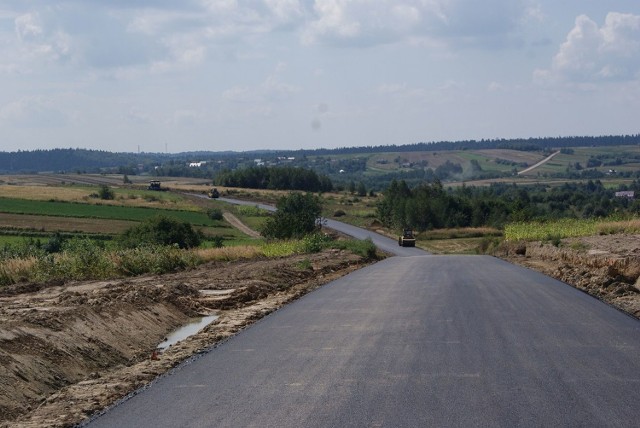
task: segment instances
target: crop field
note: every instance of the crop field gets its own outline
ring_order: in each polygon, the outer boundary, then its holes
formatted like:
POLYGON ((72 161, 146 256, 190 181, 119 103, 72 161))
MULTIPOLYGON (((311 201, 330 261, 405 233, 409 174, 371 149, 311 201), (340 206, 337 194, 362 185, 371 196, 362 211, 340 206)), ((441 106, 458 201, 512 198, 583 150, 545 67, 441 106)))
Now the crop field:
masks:
MULTIPOLYGON (((121 174, 53 174, 41 173, 39 174, 0 175, 0 185, 29 185, 52 186, 62 186, 75 185, 96 186, 104 184, 113 187, 120 187, 124 185, 124 176, 121 174)), ((175 188, 176 186, 203 185, 210 182, 210 180, 184 177, 172 177, 165 179, 161 179, 163 187, 175 188)), ((149 182, 153 177, 146 176, 128 175, 132 187, 141 188, 146 188, 149 182)))
POLYGON ((0 198, 0 212, 14 214, 26 214, 44 216, 108 219, 119 220, 142 221, 150 217, 160 214, 165 214, 196 225, 213 226, 217 224, 203 212, 146 208, 108 205, 87 204, 52 201, 39 201, 9 198, 0 198))
POLYGON ((42 201, 55 201, 74 202, 86 204, 115 205, 156 208, 162 208, 186 210, 197 210, 198 208, 188 203, 181 195, 169 192, 161 192, 130 188, 111 188, 115 195, 113 200, 103 200, 96 197, 98 186, 79 186, 75 185, 55 186, 25 185, 13 185, 11 186, 0 186, 0 198, 9 198, 42 201))
POLYGON ((0 213, 0 229, 33 230, 52 233, 56 231, 71 232, 94 233, 104 233, 107 231, 111 234, 123 232, 138 223, 134 221, 87 218, 64 217, 33 215, 0 213))
MULTIPOLYGON (((45 238, 56 232, 94 236, 117 236, 145 219, 158 215, 165 215, 191 224, 205 235, 204 246, 213 244, 206 240, 215 237, 222 237, 225 243, 246 244, 256 240, 246 236, 223 220, 212 220, 207 213, 207 207, 213 206, 213 200, 188 197, 181 193, 150 191, 146 189, 146 181, 142 184, 145 188, 125 187, 110 187, 116 196, 111 200, 105 200, 95 197, 99 189, 98 185, 76 184, 34 184, 35 178, 47 180, 58 179, 60 175, 18 176, 22 181, 8 185, 4 175, 1 180, 6 184, 0 186, 0 244, 12 243, 21 243, 30 237, 45 238)), ((182 191, 195 193, 190 188, 198 189, 198 193, 208 190, 210 186, 184 181, 179 184, 185 187, 182 191)), ((98 175, 90 178, 104 183, 105 177, 98 175)))
POLYGON ((615 146, 613 147, 581 147, 573 148, 573 153, 569 154, 565 153, 560 153, 553 158, 553 160, 530 172, 529 175, 546 174, 552 174, 566 171, 568 167, 574 167, 577 162, 582 168, 586 169, 590 158, 600 158, 603 164, 594 169, 605 173, 612 169, 619 172, 628 171, 637 171, 640 167, 640 161, 633 161, 636 157, 640 157, 640 146, 615 146), (607 163, 613 163, 618 159, 622 162, 626 162, 618 165, 604 165, 607 163))
MULTIPOLYGON (((522 170, 523 166, 516 166, 511 163, 533 165, 546 157, 539 152, 529 152, 501 149, 488 149, 486 150, 473 150, 408 152, 386 153, 367 155, 367 173, 387 173, 403 169, 402 164, 409 163, 414 167, 418 166, 434 169, 448 162, 460 164, 465 170, 469 168, 471 160, 477 160, 484 171, 509 172, 515 167, 522 170)), ((355 157, 363 157, 363 155, 351 155, 355 157)))

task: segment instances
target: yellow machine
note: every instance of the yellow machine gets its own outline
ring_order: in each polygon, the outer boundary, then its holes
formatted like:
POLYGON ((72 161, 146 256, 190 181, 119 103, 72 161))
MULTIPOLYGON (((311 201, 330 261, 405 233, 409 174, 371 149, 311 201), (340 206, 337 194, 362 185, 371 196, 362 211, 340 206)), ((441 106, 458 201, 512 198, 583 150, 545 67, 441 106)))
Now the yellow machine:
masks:
POLYGON ((398 242, 399 246, 404 247, 415 247, 416 239, 411 229, 404 229, 403 234, 399 237, 398 242))

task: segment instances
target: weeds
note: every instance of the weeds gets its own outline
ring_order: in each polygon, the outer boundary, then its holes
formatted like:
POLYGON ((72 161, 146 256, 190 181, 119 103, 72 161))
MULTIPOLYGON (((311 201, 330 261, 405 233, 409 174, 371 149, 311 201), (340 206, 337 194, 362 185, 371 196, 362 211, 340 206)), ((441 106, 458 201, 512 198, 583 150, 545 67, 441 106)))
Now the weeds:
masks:
POLYGON ((313 268, 312 265, 311 261, 307 258, 297 263, 296 266, 299 270, 308 270, 313 268))
POLYGON ((34 240, 27 240, 20 246, 4 246, 0 251, 0 286, 24 282, 39 282, 77 280, 106 279, 134 276, 150 273, 159 274, 188 269, 209 261, 229 261, 253 259, 261 257, 272 258, 286 257, 295 254, 307 254, 321 251, 327 248, 346 249, 369 259, 377 258, 375 245, 369 240, 361 241, 354 240, 334 241, 323 234, 317 233, 298 240, 289 240, 265 242, 258 245, 215 248, 180 249, 177 245, 143 245, 133 248, 109 248, 102 242, 86 238, 71 238, 57 243, 56 252, 47 252, 45 246, 34 240))

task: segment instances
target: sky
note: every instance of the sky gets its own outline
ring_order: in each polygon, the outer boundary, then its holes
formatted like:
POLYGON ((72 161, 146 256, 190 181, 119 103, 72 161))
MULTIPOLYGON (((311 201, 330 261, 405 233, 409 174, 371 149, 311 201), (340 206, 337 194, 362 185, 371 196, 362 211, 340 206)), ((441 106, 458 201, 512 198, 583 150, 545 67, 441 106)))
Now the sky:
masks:
POLYGON ((3 0, 0 6, 0 151, 64 148, 83 148, 122 152, 159 152, 281 150, 412 144, 420 142, 588 135, 635 134, 640 133, 640 2, 633 0, 94 0, 3 0))

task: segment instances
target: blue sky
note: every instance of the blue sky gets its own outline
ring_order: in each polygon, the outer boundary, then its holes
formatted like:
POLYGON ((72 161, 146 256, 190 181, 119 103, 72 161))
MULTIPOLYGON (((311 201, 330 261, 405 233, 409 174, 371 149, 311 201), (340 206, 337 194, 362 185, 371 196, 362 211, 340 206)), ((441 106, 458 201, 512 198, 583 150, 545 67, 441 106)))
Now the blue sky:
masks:
POLYGON ((469 139, 640 133, 640 3, 636 0, 236 0, 110 0, 4 0, 0 8, 0 151, 8 151, 72 147, 131 152, 324 148, 469 139))

